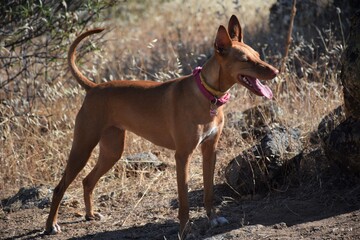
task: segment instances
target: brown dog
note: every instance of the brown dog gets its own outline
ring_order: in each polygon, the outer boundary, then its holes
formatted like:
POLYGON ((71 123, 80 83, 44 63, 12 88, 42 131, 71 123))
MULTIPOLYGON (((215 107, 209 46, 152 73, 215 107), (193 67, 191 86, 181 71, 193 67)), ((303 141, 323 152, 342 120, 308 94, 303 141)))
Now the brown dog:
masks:
POLYGON ((58 208, 65 191, 78 174, 85 166, 94 147, 100 143, 100 153, 98 161, 95 167, 83 181, 86 216, 88 220, 101 217, 93 211, 92 198, 93 190, 100 177, 104 175, 121 157, 124 147, 125 130, 131 131, 158 145, 175 150, 177 180, 179 207, 180 232, 182 237, 189 219, 188 188, 188 174, 190 158, 195 148, 200 144, 203 158, 204 202, 207 215, 213 227, 227 222, 225 218, 216 217, 213 208, 213 179, 216 156, 215 150, 223 127, 224 119, 222 106, 229 98, 228 90, 235 84, 239 83, 257 95, 272 98, 272 91, 266 86, 262 85, 258 79, 268 80, 274 78, 278 74, 278 70, 260 59, 258 53, 243 42, 241 27, 237 18, 233 15, 229 21, 228 32, 224 26, 219 26, 214 44, 215 52, 202 68, 197 68, 192 75, 187 76, 162 83, 147 81, 114 81, 98 84, 93 83, 81 73, 75 64, 75 50, 80 41, 87 36, 104 30, 96 29, 84 33, 77 38, 71 46, 68 55, 68 62, 73 75, 79 83, 87 92, 84 102, 77 116, 76 120, 73 144, 64 174, 54 191, 51 208, 46 225, 46 232, 51 233, 61 232, 57 222, 58 208))

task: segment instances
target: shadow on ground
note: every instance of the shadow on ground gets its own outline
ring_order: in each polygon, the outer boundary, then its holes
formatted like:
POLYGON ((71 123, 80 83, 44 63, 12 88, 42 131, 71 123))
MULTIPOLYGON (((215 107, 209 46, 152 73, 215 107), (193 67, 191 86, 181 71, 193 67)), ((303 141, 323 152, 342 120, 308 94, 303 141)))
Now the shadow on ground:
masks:
MULTIPOLYGON (((191 239, 204 239, 219 234, 226 233, 245 226, 259 225, 268 226, 284 225, 288 227, 302 223, 311 222, 351 212, 360 209, 360 191, 359 187, 354 186, 350 189, 345 188, 340 190, 324 192, 315 193, 311 196, 302 194, 295 190, 282 194, 275 194, 266 196, 259 199, 240 200, 236 200, 236 196, 224 185, 215 185, 216 203, 219 214, 225 217, 229 220, 229 224, 221 227, 210 229, 205 217, 193 218, 191 223, 192 233, 191 239), (347 194, 352 191, 353 195, 347 194)), ((178 239, 178 223, 174 221, 170 220, 165 223, 149 223, 142 226, 137 226, 119 230, 99 232, 95 234, 91 234, 78 238, 70 238, 73 239, 178 239)), ((202 191, 191 191, 189 195, 192 213, 202 205, 202 191)), ((177 208, 177 200, 173 200, 170 205, 174 208, 177 208)), ((201 208, 202 215, 205 216, 205 210, 201 208)))

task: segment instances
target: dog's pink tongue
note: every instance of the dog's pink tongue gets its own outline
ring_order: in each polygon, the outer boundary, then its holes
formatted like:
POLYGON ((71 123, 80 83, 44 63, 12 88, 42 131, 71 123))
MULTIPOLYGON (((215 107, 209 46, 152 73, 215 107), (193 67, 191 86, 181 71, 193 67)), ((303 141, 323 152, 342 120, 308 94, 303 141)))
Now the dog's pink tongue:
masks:
POLYGON ((267 98, 270 99, 273 97, 273 94, 271 90, 268 86, 262 84, 259 79, 250 77, 251 78, 248 78, 252 83, 254 87, 254 89, 267 98))

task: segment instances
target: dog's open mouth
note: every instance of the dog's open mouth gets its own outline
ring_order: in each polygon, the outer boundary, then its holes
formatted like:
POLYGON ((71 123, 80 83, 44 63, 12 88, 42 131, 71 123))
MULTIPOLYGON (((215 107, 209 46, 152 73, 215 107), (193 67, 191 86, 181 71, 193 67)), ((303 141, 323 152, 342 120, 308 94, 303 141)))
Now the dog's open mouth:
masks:
POLYGON ((269 99, 273 98, 273 94, 271 90, 268 86, 262 84, 259 79, 250 76, 240 75, 238 77, 239 82, 251 91, 256 94, 260 96, 264 96, 269 99))

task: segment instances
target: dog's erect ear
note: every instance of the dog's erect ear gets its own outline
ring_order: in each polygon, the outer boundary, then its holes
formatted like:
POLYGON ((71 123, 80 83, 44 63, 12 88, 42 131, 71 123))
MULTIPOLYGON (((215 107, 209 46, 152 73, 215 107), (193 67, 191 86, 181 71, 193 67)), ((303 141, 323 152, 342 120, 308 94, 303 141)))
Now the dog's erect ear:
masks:
POLYGON ((222 26, 219 26, 215 41, 214 46, 216 51, 221 54, 225 54, 230 47, 231 49, 232 43, 232 42, 228 33, 225 27, 221 25, 222 26))
POLYGON ((243 42, 243 38, 242 31, 238 18, 234 15, 232 15, 229 21, 228 28, 228 30, 230 37, 233 41, 243 42))

